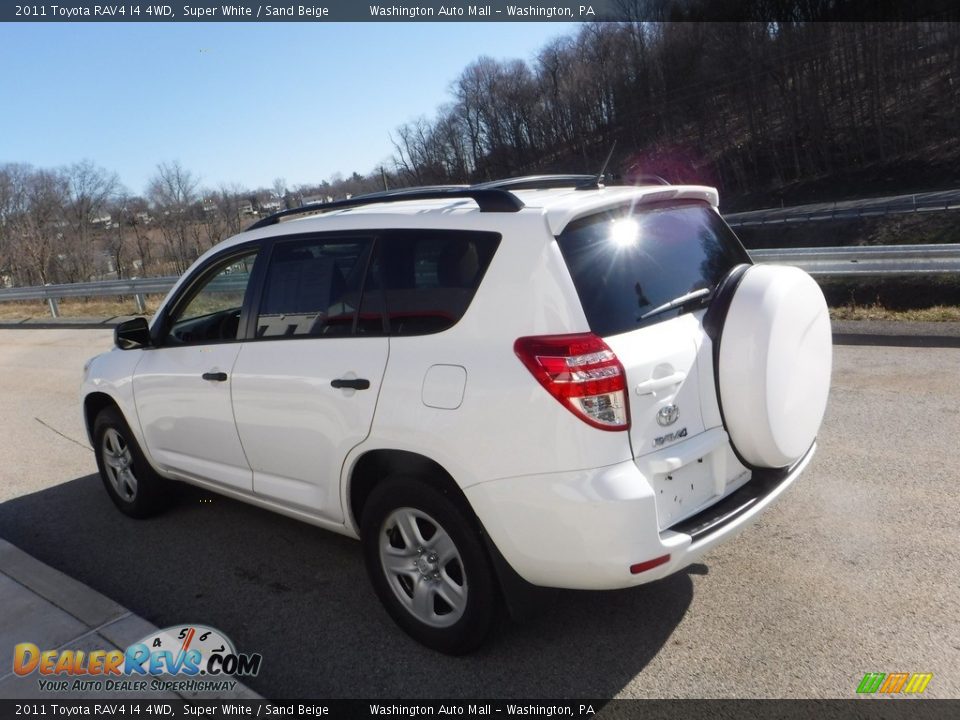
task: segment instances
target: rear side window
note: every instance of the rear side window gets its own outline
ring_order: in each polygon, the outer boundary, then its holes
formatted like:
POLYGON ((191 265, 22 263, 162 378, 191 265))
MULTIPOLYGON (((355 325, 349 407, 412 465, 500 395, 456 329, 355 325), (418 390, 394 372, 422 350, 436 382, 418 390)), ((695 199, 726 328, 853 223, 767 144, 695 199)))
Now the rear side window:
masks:
POLYGON ((717 284, 732 267, 749 259, 736 237, 711 208, 701 202, 660 206, 624 207, 583 218, 571 223, 558 238, 559 246, 571 275, 591 330, 601 337, 626 332, 671 318, 701 307, 717 284), (691 295, 688 302, 669 310, 665 305, 691 295))
POLYGON ((359 300, 361 283, 372 239, 351 237, 343 238, 332 237, 321 240, 278 244, 273 251, 265 278, 263 294, 256 324, 256 336, 264 338, 298 336, 335 336, 351 334, 359 300))
POLYGON ((358 332, 363 334, 416 335, 440 332, 457 323, 466 311, 500 242, 500 236, 496 233, 424 230, 414 231, 394 230, 380 234, 365 285, 358 332))

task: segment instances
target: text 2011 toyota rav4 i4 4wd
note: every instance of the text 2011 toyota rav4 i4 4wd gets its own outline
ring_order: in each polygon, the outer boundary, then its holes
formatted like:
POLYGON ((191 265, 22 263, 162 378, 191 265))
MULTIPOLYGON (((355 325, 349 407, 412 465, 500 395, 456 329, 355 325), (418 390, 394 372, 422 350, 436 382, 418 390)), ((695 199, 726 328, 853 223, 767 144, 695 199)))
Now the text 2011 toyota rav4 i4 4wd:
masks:
POLYGON ((121 511, 139 518, 162 507, 169 479, 184 481, 361 539, 371 582, 392 618, 416 640, 446 653, 468 652, 486 636, 502 598, 508 606, 531 586, 586 589, 626 588, 673 574, 745 527, 782 494, 809 462, 826 405, 831 368, 831 337, 826 304, 815 281, 796 268, 755 265, 717 212, 717 191, 699 186, 606 187, 582 176, 545 176, 478 185, 397 191, 278 213, 210 250, 180 279, 151 323, 134 319, 116 328, 116 349, 88 362, 82 392, 84 417, 107 492, 121 511))

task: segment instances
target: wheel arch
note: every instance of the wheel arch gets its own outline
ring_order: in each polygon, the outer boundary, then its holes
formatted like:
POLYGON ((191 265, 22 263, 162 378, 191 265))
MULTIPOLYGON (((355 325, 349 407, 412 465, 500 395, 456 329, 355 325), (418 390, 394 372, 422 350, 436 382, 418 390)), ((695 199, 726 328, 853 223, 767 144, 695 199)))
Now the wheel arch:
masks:
POLYGON ((493 567, 501 595, 511 616, 518 621, 535 615, 543 604, 544 596, 553 593, 551 589, 537 587, 524 580, 512 567, 493 542, 463 491, 451 474, 438 462, 418 452, 394 449, 372 449, 360 456, 354 464, 350 473, 347 490, 347 522, 352 524, 359 538, 361 534, 360 525, 364 505, 374 488, 391 475, 403 475, 412 476, 434 487, 463 509, 467 516, 475 522, 493 567))
POLYGON ((112 406, 123 414, 122 409, 117 401, 109 394, 102 392, 92 392, 84 397, 83 406, 83 411, 86 433, 91 446, 95 446, 93 434, 93 429, 96 418, 103 409, 112 406))
POLYGON ((349 475, 347 494, 347 520, 359 534, 363 509, 371 493, 376 486, 390 476, 402 475, 415 478, 434 487, 467 511, 470 517, 475 519, 476 515, 465 495, 451 474, 438 462, 422 454, 406 450, 380 448, 367 451, 356 460, 349 475))
POLYGON ((125 398, 123 392, 112 393, 101 390, 94 390, 84 396, 82 409, 85 428, 91 447, 95 447, 95 440, 93 436, 94 426, 98 414, 108 407, 114 407, 124 419, 148 463, 154 471, 160 473, 146 444, 132 398, 125 398))

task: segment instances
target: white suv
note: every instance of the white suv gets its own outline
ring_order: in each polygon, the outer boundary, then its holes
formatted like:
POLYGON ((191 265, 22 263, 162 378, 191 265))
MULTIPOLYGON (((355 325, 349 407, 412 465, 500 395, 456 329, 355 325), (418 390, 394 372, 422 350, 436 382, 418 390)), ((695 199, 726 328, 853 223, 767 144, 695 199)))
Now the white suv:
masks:
POLYGON ((831 336, 826 304, 815 281, 796 268, 755 265, 717 212, 717 191, 697 186, 606 187, 590 176, 543 176, 476 185, 396 191, 277 213, 207 252, 177 283, 150 324, 138 318, 116 328, 116 349, 88 362, 82 389, 84 418, 108 494, 121 511, 138 518, 158 511, 170 494, 167 480, 185 481, 361 540, 372 585, 395 622, 420 642, 447 653, 467 652, 484 640, 502 600, 516 614, 536 588, 622 589, 671 575, 746 527, 794 481, 812 456, 830 388, 831 336))

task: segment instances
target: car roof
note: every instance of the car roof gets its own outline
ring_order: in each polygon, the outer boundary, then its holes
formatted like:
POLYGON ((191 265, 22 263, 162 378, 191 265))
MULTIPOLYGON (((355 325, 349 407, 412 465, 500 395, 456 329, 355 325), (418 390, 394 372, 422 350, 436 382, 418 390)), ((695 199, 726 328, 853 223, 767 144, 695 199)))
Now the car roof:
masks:
MULTIPOLYGON (((318 205, 314 214, 309 210, 274 223, 245 231, 217 246, 217 250, 247 241, 269 236, 364 228, 373 224, 377 226, 412 227, 419 223, 480 230, 490 218, 504 219, 516 215, 511 212, 482 212, 476 202, 468 197, 438 198, 385 198, 382 202, 326 209, 318 205)), ((509 191, 524 205, 517 213, 544 215, 551 234, 558 235, 572 220, 585 215, 630 203, 640 205, 653 202, 684 199, 705 201, 714 207, 718 207, 718 194, 715 188, 697 185, 657 185, 613 186, 585 189, 574 188, 522 189, 509 191)))

